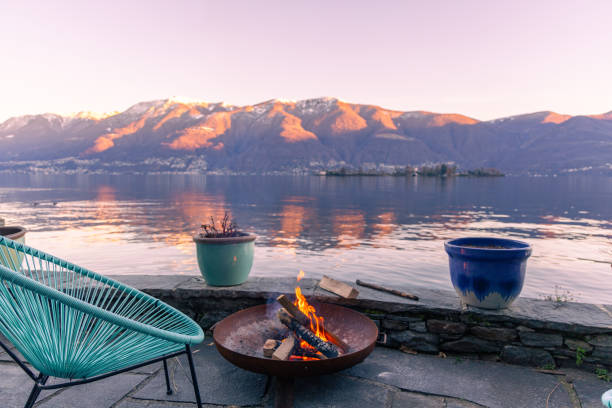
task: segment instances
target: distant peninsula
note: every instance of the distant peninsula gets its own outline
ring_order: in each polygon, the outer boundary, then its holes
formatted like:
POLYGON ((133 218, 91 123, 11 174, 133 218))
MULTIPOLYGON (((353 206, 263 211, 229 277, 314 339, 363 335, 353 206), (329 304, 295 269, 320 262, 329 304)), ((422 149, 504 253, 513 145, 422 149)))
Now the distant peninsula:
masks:
POLYGON ((499 170, 494 168, 480 168, 468 170, 458 170, 457 166, 443 163, 429 166, 412 167, 410 166, 390 168, 378 168, 366 169, 360 168, 356 169, 344 167, 337 169, 320 171, 317 174, 324 176, 391 176, 402 177, 413 176, 436 177, 502 177, 506 175, 499 170))

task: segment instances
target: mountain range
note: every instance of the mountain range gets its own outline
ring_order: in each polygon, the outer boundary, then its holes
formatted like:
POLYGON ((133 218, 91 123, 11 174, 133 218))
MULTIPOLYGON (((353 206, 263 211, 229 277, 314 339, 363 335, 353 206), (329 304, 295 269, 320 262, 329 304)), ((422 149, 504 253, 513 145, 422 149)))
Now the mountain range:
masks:
POLYGON ((318 98, 298 101, 272 100, 249 106, 235 106, 222 103, 184 102, 174 99, 159 100, 139 103, 122 112, 103 115, 84 113, 72 115, 43 114, 13 117, 0 124, 0 171, 17 171, 125 173, 178 172, 199 173, 203 172, 240 173, 306 172, 343 166, 355 167, 400 166, 452 162, 463 168, 493 167, 509 173, 547 174, 580 171, 612 172, 612 111, 602 115, 572 116, 545 111, 482 122, 460 114, 445 114, 420 111, 405 112, 385 109, 374 105, 348 103, 334 98, 318 98))

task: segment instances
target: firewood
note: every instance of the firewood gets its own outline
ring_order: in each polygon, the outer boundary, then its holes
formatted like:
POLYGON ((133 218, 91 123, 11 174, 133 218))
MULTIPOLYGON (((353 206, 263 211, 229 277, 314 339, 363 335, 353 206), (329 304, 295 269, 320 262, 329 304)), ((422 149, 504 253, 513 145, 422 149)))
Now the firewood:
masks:
MULTIPOLYGON (((310 327, 310 321, 309 317, 304 314, 301 310, 290 301, 288 297, 284 295, 280 295, 277 300, 286 310, 289 314, 295 318, 299 323, 306 327, 310 327)), ((327 336, 331 341, 333 343, 340 347, 345 352, 349 350, 349 345, 344 342, 337 336, 333 333, 329 331, 327 327, 325 329, 326 338, 327 336)))
POLYGON ((322 360, 326 360, 327 358, 325 355, 320 352, 312 350, 306 350, 302 348, 298 348, 295 350, 293 355, 306 357, 317 358, 322 360))
POLYGON ((319 285, 322 289, 329 291, 338 295, 344 298, 352 299, 357 297, 359 293, 356 289, 346 283, 335 280, 329 277, 324 275, 322 279, 320 280, 319 285))
POLYGON ((305 341, 326 356, 330 358, 336 357, 340 354, 338 348, 333 344, 325 341, 316 336, 312 331, 302 325, 285 310, 281 308, 278 313, 278 317, 282 324, 286 326, 295 333, 298 338, 305 341))
POLYGON ((272 355, 272 359, 277 360, 288 360, 291 355, 292 355, 297 343, 297 342, 294 336, 290 336, 283 341, 282 341, 281 345, 274 351, 272 355))
POLYGON ((263 346, 263 353, 264 357, 270 358, 276 349, 280 346, 281 342, 279 340, 271 339, 267 339, 263 346))
POLYGON ((285 308, 288 313, 292 316, 301 324, 307 327, 310 325, 310 319, 304 313, 300 311, 298 307, 294 305, 286 295, 281 295, 277 297, 277 301, 285 308))
POLYGON ((415 295, 401 291, 384 287, 376 284, 364 282, 360 280, 357 280, 356 283, 358 285, 389 293, 402 297, 417 301, 419 300, 419 297, 415 295))

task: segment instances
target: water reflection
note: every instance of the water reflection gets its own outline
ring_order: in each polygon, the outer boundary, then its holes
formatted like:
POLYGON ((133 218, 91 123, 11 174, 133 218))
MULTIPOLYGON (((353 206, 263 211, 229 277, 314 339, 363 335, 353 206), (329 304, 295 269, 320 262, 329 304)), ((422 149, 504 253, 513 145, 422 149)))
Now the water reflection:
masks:
POLYGON ((359 246, 362 239, 364 238, 366 230, 366 223, 364 213, 358 210, 335 210, 331 218, 333 237, 336 237, 336 243, 329 246, 336 246, 340 248, 350 249, 359 246))
POLYGON ((296 197, 290 197, 286 202, 296 203, 283 205, 280 215, 280 226, 278 230, 273 233, 273 237, 270 241, 271 246, 272 245, 288 248, 295 248, 299 246, 301 236, 305 222, 309 222, 313 217, 313 210, 298 204, 303 201, 296 197))
POLYGON ((612 303, 612 267, 585 259, 612 261, 612 178, 574 177, 551 179, 506 178, 502 179, 436 179, 377 177, 351 178, 291 177, 151 176, 34 176, 0 176, 0 216, 29 228, 28 243, 105 273, 197 273, 192 235, 210 215, 219 220, 227 210, 231 212, 243 228, 258 235, 254 275, 294 276, 297 270, 304 269, 312 276, 328 273, 350 280, 361 277, 386 283, 409 281, 415 285, 449 288, 446 254, 442 250, 443 240, 466 235, 494 235, 524 239, 534 244, 535 252, 529 263, 525 293, 532 296, 551 293, 557 285, 571 290, 575 298, 612 303))
MULTIPOLYGON (((391 234, 395 231, 396 227, 396 215, 392 212, 385 212, 377 216, 377 223, 373 224, 373 234, 372 238, 374 242, 376 242, 391 234)), ((374 244, 375 247, 378 244, 374 244)))

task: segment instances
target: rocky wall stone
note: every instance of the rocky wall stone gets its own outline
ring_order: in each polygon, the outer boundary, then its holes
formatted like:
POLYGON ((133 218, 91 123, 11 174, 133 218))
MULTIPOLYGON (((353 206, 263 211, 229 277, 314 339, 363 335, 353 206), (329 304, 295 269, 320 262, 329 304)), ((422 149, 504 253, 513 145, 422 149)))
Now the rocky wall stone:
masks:
POLYGON ((427 331, 426 323, 423 321, 419 321, 415 322, 411 322, 409 325, 410 330, 417 332, 424 333, 428 332, 427 331))
POLYGON ((591 355, 591 357, 598 361, 602 362, 604 364, 608 365, 612 365, 612 347, 608 347, 596 346, 593 351, 591 355))
POLYGON ((421 319, 417 318, 404 317, 398 316, 390 316, 382 321, 382 326, 384 329, 395 330, 403 330, 410 329, 410 325, 421 321, 421 319))
POLYGON ((462 323, 449 321, 435 320, 427 320, 427 328, 429 332, 441 334, 458 335, 462 335, 466 330, 466 325, 462 323))
POLYGON ((589 344, 594 346, 601 347, 608 347, 612 349, 612 335, 597 335, 595 336, 587 336, 586 338, 589 344))
MULTIPOLYGON (((508 363, 543 367, 560 366, 576 366, 576 355, 579 348, 584 351, 580 368, 588 369, 601 365, 612 366, 612 318, 602 310, 602 306, 573 303, 555 305, 545 301, 520 298, 507 310, 483 310, 459 304, 454 293, 440 290, 427 290, 420 288, 401 288, 421 297, 417 302, 361 287, 358 299, 343 299, 319 289, 314 279, 303 279, 301 283, 304 294, 313 301, 333 303, 354 309, 370 317, 387 337, 386 346, 397 348, 401 347, 423 353, 436 353, 440 351, 472 358, 500 359, 508 363)), ((194 319, 207 331, 218 321, 232 313, 258 304, 274 302, 279 294, 293 295, 295 279, 252 278, 245 284, 233 287, 207 287, 200 277, 174 276, 128 276, 124 281, 172 305, 194 319)))
POLYGON ((470 333, 476 337, 486 340, 503 342, 504 343, 509 343, 513 341, 517 338, 517 332, 515 329, 505 328, 499 328, 478 326, 470 327, 470 333))
POLYGON ((557 347, 563 345, 563 338, 560 334, 556 334, 535 332, 520 332, 519 336, 522 343, 527 346, 536 347, 557 347))
POLYGON ((501 347, 498 345, 492 342, 471 336, 463 336, 461 339, 441 344, 440 348, 444 351, 447 351, 459 353, 496 353, 500 351, 501 347))
POLYGON ((410 349, 427 353, 438 353, 439 336, 435 334, 414 332, 409 330, 398 332, 390 332, 388 344, 395 347, 404 346, 410 349))
POLYGON ((571 338, 566 338, 564 343, 569 349, 570 350, 578 350, 578 348, 581 348, 584 352, 589 353, 593 350, 593 346, 592 346, 587 342, 582 340, 571 338))

